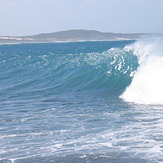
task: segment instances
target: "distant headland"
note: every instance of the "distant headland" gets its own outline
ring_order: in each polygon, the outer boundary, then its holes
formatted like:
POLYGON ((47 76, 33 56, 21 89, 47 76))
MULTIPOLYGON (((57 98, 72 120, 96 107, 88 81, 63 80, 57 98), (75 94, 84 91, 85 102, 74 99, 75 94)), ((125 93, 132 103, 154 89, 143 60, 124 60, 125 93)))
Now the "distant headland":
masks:
POLYGON ((87 41, 109 41, 128 40, 136 40, 145 36, 147 34, 139 33, 117 33, 101 32, 94 30, 68 30, 66 31, 62 31, 51 33, 44 33, 35 35, 27 36, 0 36, 0 44, 5 44, 24 43, 45 43, 62 42, 68 42, 87 41))

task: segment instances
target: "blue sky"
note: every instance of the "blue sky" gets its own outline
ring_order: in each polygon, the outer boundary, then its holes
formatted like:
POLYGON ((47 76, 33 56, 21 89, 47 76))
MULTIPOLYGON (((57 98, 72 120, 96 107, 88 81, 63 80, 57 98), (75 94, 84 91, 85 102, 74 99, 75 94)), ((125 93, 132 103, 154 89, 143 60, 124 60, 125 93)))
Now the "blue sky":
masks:
POLYGON ((0 36, 9 35, 28 35, 40 33, 44 33, 53 32, 72 29, 91 29, 106 32, 134 33, 163 33, 163 0, 0 0, 0 36))

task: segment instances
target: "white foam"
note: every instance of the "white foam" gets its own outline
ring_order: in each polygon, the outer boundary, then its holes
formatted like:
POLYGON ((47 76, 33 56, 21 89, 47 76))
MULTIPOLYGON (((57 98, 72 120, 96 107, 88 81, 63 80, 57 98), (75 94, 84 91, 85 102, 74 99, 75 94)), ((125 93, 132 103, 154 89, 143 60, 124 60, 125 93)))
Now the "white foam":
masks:
POLYGON ((128 102, 132 102, 142 104, 163 104, 163 49, 161 45, 162 41, 159 39, 153 39, 149 41, 140 41, 129 47, 126 47, 126 49, 131 50, 131 48, 134 52, 134 54, 138 56, 140 66, 134 76, 132 81, 130 85, 120 97, 126 101, 128 102))

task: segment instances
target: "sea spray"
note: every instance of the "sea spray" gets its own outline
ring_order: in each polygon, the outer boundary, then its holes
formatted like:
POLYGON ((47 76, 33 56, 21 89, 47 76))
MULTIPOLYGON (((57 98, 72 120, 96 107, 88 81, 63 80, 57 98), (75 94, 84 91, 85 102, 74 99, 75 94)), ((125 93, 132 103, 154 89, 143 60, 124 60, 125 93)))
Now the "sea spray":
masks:
POLYGON ((127 46, 126 49, 131 50, 132 50, 135 55, 138 56, 140 65, 136 73, 135 74, 133 79, 131 83, 120 97, 126 101, 131 102, 142 104, 163 104, 163 49, 162 45, 163 41, 159 38, 153 38, 151 39, 141 40, 130 46, 127 46))

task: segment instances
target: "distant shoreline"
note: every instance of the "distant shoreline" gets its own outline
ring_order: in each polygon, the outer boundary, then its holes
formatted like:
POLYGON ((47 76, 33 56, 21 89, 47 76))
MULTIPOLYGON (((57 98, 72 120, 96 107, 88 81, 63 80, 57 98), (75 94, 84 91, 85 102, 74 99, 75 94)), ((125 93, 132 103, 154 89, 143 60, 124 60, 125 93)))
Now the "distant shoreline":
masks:
POLYGON ((136 40, 144 37, 148 34, 136 33, 130 33, 126 34, 120 33, 106 33, 93 30, 70 30, 66 31, 63 31, 51 33, 46 33, 28 36, 0 36, 0 44, 12 44, 31 43, 55 43, 74 42, 78 42, 97 41, 111 41, 132 40, 136 40))

